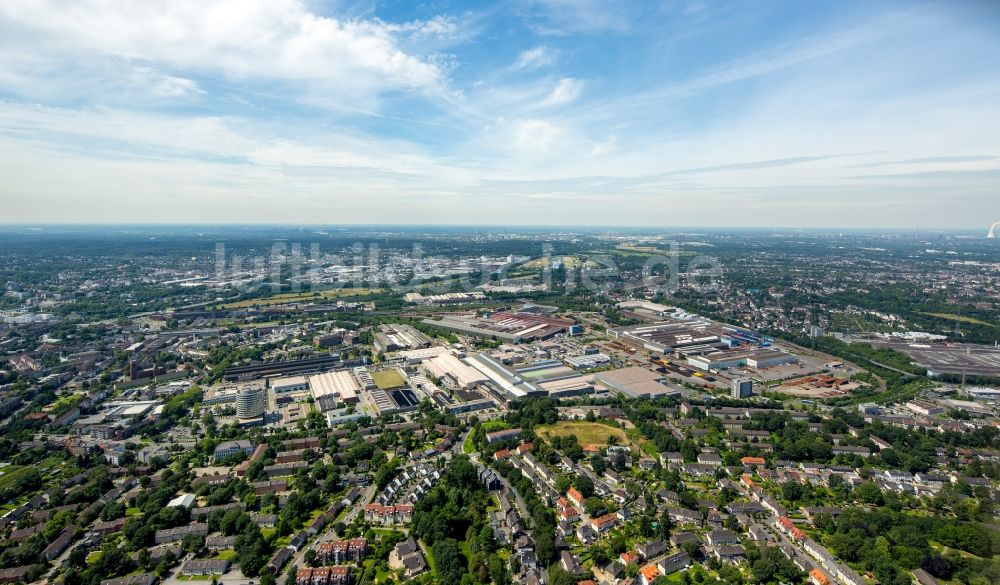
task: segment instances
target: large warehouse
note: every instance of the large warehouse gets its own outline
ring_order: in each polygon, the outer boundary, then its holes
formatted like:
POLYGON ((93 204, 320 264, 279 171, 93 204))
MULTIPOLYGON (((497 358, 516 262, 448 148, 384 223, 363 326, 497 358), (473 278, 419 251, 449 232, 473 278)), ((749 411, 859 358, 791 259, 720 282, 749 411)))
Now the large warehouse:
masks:
POLYGON ((679 392, 661 383, 663 376, 657 372, 641 367, 628 367, 619 369, 600 372, 593 375, 594 381, 611 391, 623 394, 633 398, 656 398, 668 396, 679 396, 679 392))
POLYGON ((541 396, 547 394, 544 390, 520 377, 495 360, 484 354, 479 354, 466 358, 470 365, 487 377, 492 385, 501 390, 505 398, 509 400, 515 400, 531 396, 541 396))
POLYGON ((745 366, 753 368, 765 368, 792 363, 798 361, 794 355, 782 351, 767 349, 754 349, 750 350, 742 350, 720 351, 686 357, 688 364, 705 371, 716 370, 722 370, 745 366))
POLYGON ((309 377, 309 384, 310 390, 316 402, 326 396, 334 396, 339 402, 348 403, 355 403, 359 402, 358 394, 361 389, 360 384, 352 373, 347 370, 341 370, 309 377))
POLYGON ((651 351, 662 353, 668 353, 677 348, 706 344, 720 343, 720 337, 715 333, 709 330, 709 323, 702 320, 690 323, 672 322, 621 328, 608 331, 611 337, 628 344, 651 351))
POLYGON ((572 321, 524 311, 513 312, 501 311, 484 318, 450 315, 445 316, 440 319, 425 319, 421 323, 465 335, 497 339, 514 343, 525 341, 549 339, 557 334, 571 332, 577 325, 572 321))
POLYGON ((431 346, 430 338, 410 325, 404 324, 381 324, 374 336, 374 345, 379 352, 391 352, 400 350, 424 348, 431 346))
POLYGON ((479 384, 487 382, 488 378, 477 369, 466 364, 454 355, 450 353, 444 353, 435 357, 425 360, 422 365, 429 375, 447 381, 452 385, 461 390, 468 390, 479 384))

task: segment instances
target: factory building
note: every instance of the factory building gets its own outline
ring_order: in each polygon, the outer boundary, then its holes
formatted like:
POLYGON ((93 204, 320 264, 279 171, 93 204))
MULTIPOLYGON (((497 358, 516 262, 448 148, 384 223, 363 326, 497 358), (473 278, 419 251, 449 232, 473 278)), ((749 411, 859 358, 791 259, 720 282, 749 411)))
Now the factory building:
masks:
POLYGON ((573 357, 569 357, 564 360, 567 365, 575 369, 588 369, 597 367, 611 362, 610 357, 602 353, 597 353, 573 357))
POLYGON ((305 376, 291 376, 272 379, 270 383, 271 389, 277 394, 307 390, 309 386, 305 376))
POLYGON ((634 398, 654 398, 680 396, 679 392, 661 383, 663 376, 657 372, 641 367, 628 367, 619 369, 600 372, 594 375, 594 380, 608 390, 634 398))
POLYGON ((374 346, 380 352, 393 352, 399 350, 425 348, 431 345, 431 339, 413 327, 405 324, 381 324, 374 336, 374 346))
POLYGON ((716 351, 701 355, 688 355, 687 364, 705 371, 718 370, 724 370, 744 366, 758 369, 772 367, 785 364, 795 363, 798 359, 793 355, 782 351, 766 349, 756 349, 752 350, 742 350, 716 351))
POLYGON ((608 331, 611 337, 624 343, 658 353, 670 353, 679 348, 710 344, 716 344, 720 342, 720 336, 708 330, 710 324, 706 321, 696 321, 694 322, 670 322, 628 327, 608 331))
POLYGON ((495 339, 515 343, 523 341, 542 340, 548 339, 558 334, 572 333, 576 326, 573 321, 551 317, 533 312, 521 311, 515 312, 501 311, 484 318, 445 316, 439 320, 425 319, 424 324, 465 335, 495 339))
POLYGON ((547 395, 546 391, 520 377, 486 354, 478 354, 467 358, 467 363, 487 377, 491 385, 500 390, 504 398, 510 401, 532 396, 540 396, 547 395))
POLYGON ((454 355, 449 353, 444 353, 423 362, 423 366, 429 375, 446 381, 458 389, 467 390, 486 382, 490 379, 480 371, 464 363, 454 355))
POLYGON ((340 370, 317 375, 309 378, 308 385, 313 398, 318 402, 325 397, 333 397, 338 403, 355 403, 359 402, 358 394, 361 389, 361 385, 353 373, 347 370, 340 370))

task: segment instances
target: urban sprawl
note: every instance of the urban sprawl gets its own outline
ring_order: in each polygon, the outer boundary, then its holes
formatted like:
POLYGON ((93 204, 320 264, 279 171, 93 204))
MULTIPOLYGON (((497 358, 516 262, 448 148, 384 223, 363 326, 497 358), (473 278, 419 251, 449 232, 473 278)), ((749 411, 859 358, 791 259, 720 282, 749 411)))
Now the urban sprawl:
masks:
POLYGON ((384 583, 605 585, 803 583, 829 585, 998 584, 1000 540, 994 509, 1000 478, 1000 319, 1000 245, 979 235, 685 231, 246 228, 156 228, 32 231, 10 227, 0 234, 0 488, 0 583, 143 585, 207 582, 297 585, 354 585, 384 583))

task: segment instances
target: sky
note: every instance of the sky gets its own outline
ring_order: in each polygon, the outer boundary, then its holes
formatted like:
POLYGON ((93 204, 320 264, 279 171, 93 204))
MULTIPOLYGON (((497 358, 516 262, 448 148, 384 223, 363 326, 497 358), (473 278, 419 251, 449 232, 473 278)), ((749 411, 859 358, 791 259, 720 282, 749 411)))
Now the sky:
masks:
POLYGON ((0 11, 0 223, 222 223, 871 227, 987 230, 1000 216, 1000 1, 703 1, 507 0, 503 2, 243 0, 220 1, 3 0, 0 11))

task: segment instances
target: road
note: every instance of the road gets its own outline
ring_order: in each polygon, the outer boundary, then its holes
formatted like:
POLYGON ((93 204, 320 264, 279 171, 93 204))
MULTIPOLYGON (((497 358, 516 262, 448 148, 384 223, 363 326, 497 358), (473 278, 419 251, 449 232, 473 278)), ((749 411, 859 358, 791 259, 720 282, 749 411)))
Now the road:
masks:
POLYGON ((526 527, 530 528, 532 524, 532 518, 524 501, 519 491, 514 488, 505 477, 497 473, 497 476, 501 483, 508 492, 513 494, 515 499, 515 503, 522 519, 524 520, 526 527))
MULTIPOLYGON (((514 495, 516 505, 522 518, 529 528, 532 520, 527 507, 521 495, 510 483, 505 477, 497 473, 496 475, 506 490, 514 495)), ((486 467, 480 460, 479 453, 470 454, 470 458, 479 471, 486 467)), ((465 433, 460 441, 457 441, 452 449, 456 453, 462 453, 462 447, 465 439, 471 430, 465 433)))

